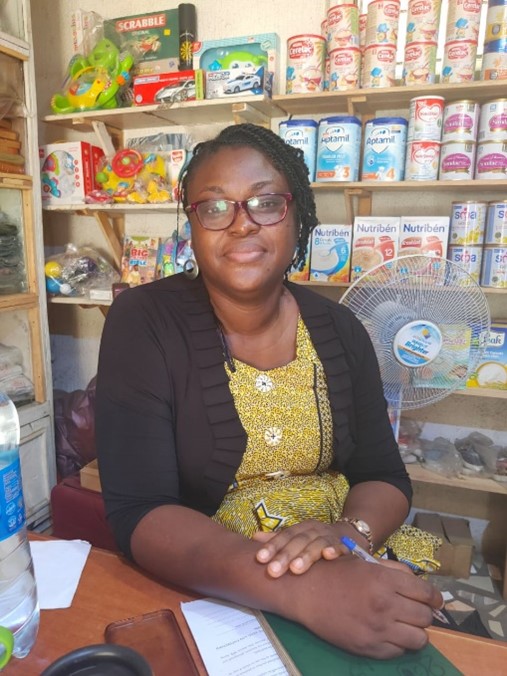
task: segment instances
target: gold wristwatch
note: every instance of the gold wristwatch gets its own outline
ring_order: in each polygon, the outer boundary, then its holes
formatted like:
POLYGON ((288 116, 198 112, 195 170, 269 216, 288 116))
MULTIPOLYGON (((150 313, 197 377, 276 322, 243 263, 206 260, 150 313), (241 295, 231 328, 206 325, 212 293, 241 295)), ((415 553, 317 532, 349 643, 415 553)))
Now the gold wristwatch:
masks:
POLYGON ((369 547, 369 553, 373 555, 373 545, 372 532, 370 527, 364 520, 356 518, 348 517, 341 517, 339 521, 348 523, 355 528, 357 532, 367 539, 369 547))

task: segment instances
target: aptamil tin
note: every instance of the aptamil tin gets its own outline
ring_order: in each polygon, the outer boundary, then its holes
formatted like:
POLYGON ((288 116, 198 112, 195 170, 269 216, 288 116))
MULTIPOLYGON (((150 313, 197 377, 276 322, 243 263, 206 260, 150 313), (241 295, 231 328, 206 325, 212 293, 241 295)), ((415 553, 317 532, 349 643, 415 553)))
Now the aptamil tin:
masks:
POLYGON ((480 279, 480 286, 507 289, 507 246, 503 247, 493 247, 485 246, 483 253, 482 269, 480 279))
POLYGON ((404 85, 413 85, 431 83, 435 83, 437 46, 437 42, 411 42, 406 44, 404 52, 404 60, 402 80, 404 85))
POLYGON ((279 136, 288 144, 302 149, 304 153, 304 158, 309 174, 309 178, 312 183, 315 179, 315 168, 316 158, 317 138, 318 122, 311 119, 300 119, 296 120, 290 120, 284 121, 279 124, 279 136))
POLYGON ((507 200, 500 202, 490 202, 488 205, 486 225, 485 243, 486 245, 507 246, 507 200))
POLYGON ((442 143, 440 157, 439 180, 471 180, 474 176, 475 164, 476 142, 470 141, 457 140, 442 143))
POLYGON ((384 117, 369 120, 365 126, 363 149, 363 159, 361 181, 402 181, 404 176, 407 128, 408 124, 406 119, 399 117, 384 117))
POLYGON ((507 178, 507 138, 503 141, 486 141, 478 143, 475 173, 475 179, 503 179, 507 178))
POLYGON ((440 96, 422 96, 411 99, 410 106, 408 136, 409 141, 422 140, 441 141, 442 127, 444 104, 444 98, 440 96))
POLYGON ((366 46, 376 44, 396 44, 398 37, 398 29, 400 9, 400 0, 374 0, 368 4, 367 11, 367 15, 365 43, 366 46))
POLYGON ((361 140, 361 123, 358 117, 352 116, 334 116, 319 120, 316 171, 316 182, 343 181, 357 181, 359 173, 359 164, 361 140))
POLYGON ((446 43, 444 47, 444 52, 440 82, 445 83, 455 83, 472 81, 474 77, 477 48, 477 41, 469 40, 459 40, 446 43))
POLYGON ((486 16, 486 24, 484 40, 485 44, 507 37, 507 3, 503 0, 489 0, 486 16))
POLYGON ((320 35, 305 34, 289 37, 287 43, 286 94, 315 92, 323 90, 326 49, 326 40, 320 35))
POLYGON ((334 49, 350 46, 359 46, 359 12, 357 4, 342 4, 331 7, 327 12, 328 38, 328 50, 332 51, 334 49))
POLYGON ((478 139, 479 142, 493 140, 504 140, 507 136, 507 98, 490 101, 482 105, 480 115, 478 139))
POLYGON ((443 116, 442 143, 455 140, 467 140, 476 141, 478 132, 478 126, 480 111, 480 106, 477 102, 470 100, 463 100, 446 104, 444 109, 443 116))
POLYGON ((396 59, 396 44, 383 44, 381 45, 372 45, 368 46, 364 49, 361 79, 361 86, 364 88, 380 88, 394 86, 396 83, 395 75, 396 59))
POLYGON ((483 252, 483 248, 480 246, 456 246, 450 245, 448 251, 448 258, 450 261, 459 265, 478 283, 479 282, 483 252))
POLYGON ((407 16, 406 43, 419 42, 432 42, 437 41, 441 4, 441 0, 409 0, 407 16))
POLYGON ((453 202, 452 206, 450 230, 450 245, 481 245, 484 239, 486 222, 487 202, 469 201, 464 202, 453 202))
POLYGON ((507 79, 507 37, 500 40, 484 44, 484 51, 482 60, 481 75, 481 80, 503 80, 507 79))
POLYGON ((446 42, 457 40, 478 40, 482 5, 482 0, 449 0, 446 27, 446 42))
POLYGON ((441 144, 437 141, 425 140, 412 141, 407 143, 405 170, 405 180, 436 180, 438 176, 440 149, 441 144))
POLYGON ((329 78, 329 91, 353 89, 359 88, 360 84, 361 49, 358 47, 348 47, 332 50, 329 54, 329 67, 330 71, 329 78))

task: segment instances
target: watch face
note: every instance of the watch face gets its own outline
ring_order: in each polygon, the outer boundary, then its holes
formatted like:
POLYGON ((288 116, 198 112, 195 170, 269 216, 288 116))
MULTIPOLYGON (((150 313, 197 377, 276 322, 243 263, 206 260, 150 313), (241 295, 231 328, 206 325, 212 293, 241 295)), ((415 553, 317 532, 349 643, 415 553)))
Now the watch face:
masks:
POLYGON ((356 525, 359 531, 366 534, 370 532, 370 529, 368 525, 365 521, 361 520, 356 520, 356 525))

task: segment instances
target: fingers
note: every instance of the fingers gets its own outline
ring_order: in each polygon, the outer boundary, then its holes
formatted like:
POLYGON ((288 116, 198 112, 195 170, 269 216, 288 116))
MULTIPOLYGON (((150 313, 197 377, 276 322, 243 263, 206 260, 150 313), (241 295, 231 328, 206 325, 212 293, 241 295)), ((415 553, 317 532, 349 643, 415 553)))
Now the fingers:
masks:
POLYGON ((413 576, 404 575, 399 577, 397 590, 399 594, 408 598, 415 600, 432 608, 442 608, 444 604, 444 600, 441 593, 432 583, 413 576))

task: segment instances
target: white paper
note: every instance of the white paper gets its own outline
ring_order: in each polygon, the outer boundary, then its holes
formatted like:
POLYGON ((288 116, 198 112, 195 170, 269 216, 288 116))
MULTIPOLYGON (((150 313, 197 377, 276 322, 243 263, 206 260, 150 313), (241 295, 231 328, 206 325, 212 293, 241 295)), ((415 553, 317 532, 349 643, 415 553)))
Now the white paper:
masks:
POLYGON ((91 547, 90 543, 79 540, 68 541, 64 540, 54 540, 50 541, 31 541, 30 545, 33 561, 40 609, 53 609, 70 607, 91 547))
POLYGON ((202 599, 181 604, 182 611, 195 640, 209 676, 287 676, 288 672, 252 610, 223 601, 212 599, 202 599))

